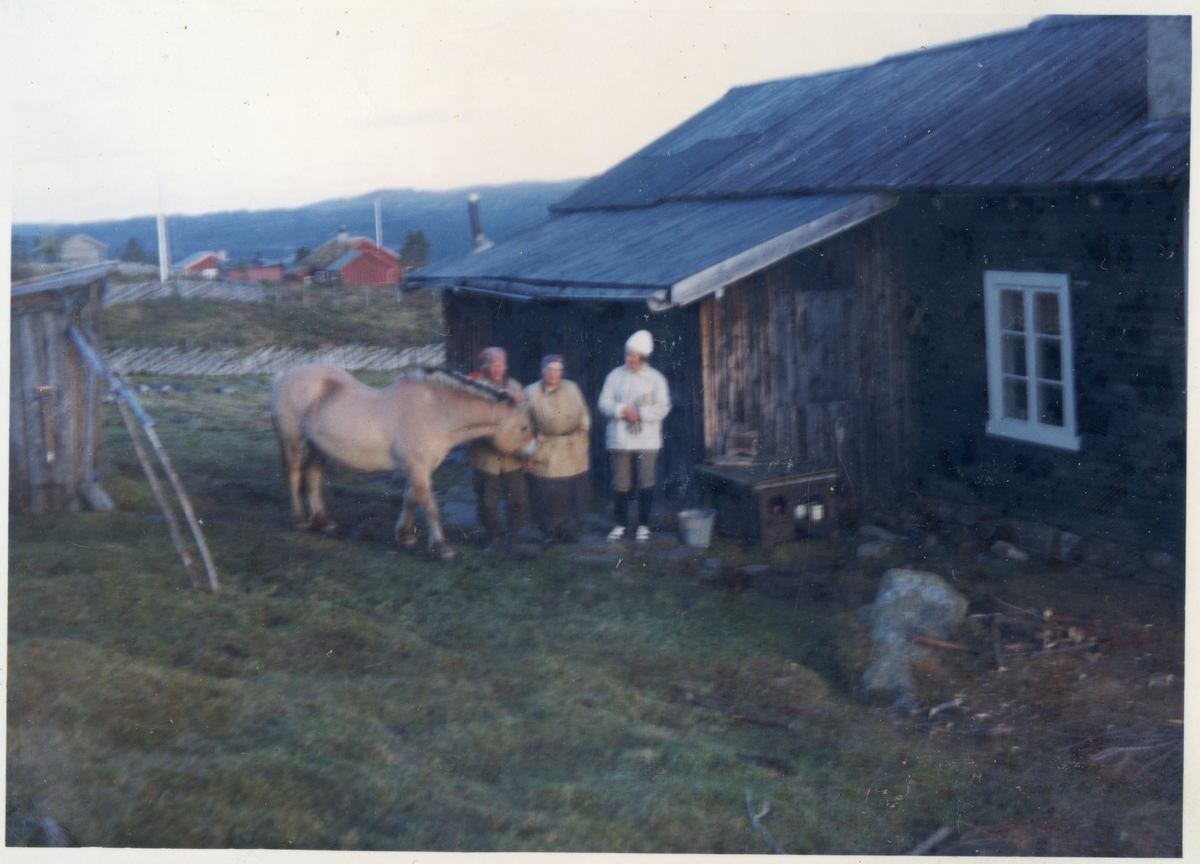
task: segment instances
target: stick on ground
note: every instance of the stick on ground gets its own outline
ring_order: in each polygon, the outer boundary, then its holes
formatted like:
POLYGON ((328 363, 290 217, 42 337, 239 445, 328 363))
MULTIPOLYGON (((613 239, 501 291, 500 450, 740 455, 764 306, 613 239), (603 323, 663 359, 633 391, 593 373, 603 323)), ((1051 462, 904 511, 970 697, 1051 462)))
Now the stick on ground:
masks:
POLYGON ((770 806, 768 800, 764 800, 759 811, 755 814, 752 794, 748 789, 746 793, 747 809, 754 829, 766 840, 772 845, 775 854, 783 855, 787 854, 777 842, 770 835, 760 821, 769 812, 770 806))
POLYGON ((905 854, 920 856, 926 855, 942 842, 948 838, 954 833, 954 829, 949 825, 942 825, 934 834, 905 854))

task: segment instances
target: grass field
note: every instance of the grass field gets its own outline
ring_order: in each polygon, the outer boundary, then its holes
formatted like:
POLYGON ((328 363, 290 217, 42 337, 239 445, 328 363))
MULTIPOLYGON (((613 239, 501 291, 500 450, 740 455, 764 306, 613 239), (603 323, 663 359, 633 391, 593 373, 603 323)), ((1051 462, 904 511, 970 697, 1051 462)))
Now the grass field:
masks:
POLYGON ((116 304, 104 310, 104 343, 107 348, 139 348, 157 346, 197 348, 229 348, 250 350, 278 344, 308 349, 341 344, 369 344, 393 349, 443 342, 439 293, 427 289, 407 293, 399 304, 394 289, 329 286, 282 285, 264 288, 265 301, 252 304, 177 297, 168 299, 116 304))
MULTIPOLYGON (((385 478, 332 471, 328 498, 339 536, 292 531, 266 408, 266 381, 192 379, 198 392, 148 396, 144 401, 204 523, 225 588, 217 597, 191 592, 113 406, 106 407, 107 468, 101 479, 118 511, 10 518, 7 796, 10 823, 35 810, 64 827, 79 845, 457 850, 770 853, 771 847, 752 827, 746 800, 771 802, 762 824, 787 853, 889 854, 907 851, 945 824, 954 831, 945 854, 1172 856, 1181 853, 1182 621, 1170 603, 1147 596, 1138 584, 1046 565, 977 560, 911 546, 885 560, 857 560, 852 525, 832 537, 757 550, 722 538, 704 554, 681 553, 669 538, 640 549, 560 546, 512 558, 459 543, 460 558, 444 565, 389 540, 398 504, 385 478), (990 597, 1102 621, 1109 640, 1102 651, 1017 661, 998 674, 989 655, 946 651, 920 669, 922 711, 910 715, 858 697, 852 687, 869 654, 854 610, 871 600, 884 569, 903 564, 939 572, 977 604, 990 597), (928 708, 957 696, 970 708, 930 716, 928 708), (737 568, 764 565, 751 580, 737 568)), ((434 480, 444 493, 467 482, 464 463, 451 459, 434 480)), ((174 333, 187 333, 188 303, 171 311, 174 333)), ((108 318, 109 334, 134 332, 108 318)))

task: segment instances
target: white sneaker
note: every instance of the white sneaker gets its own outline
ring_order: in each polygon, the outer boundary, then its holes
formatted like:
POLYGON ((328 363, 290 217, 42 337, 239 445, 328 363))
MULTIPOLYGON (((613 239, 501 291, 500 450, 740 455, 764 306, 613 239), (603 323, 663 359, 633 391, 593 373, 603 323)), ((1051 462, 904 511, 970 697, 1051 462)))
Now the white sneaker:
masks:
POLYGON ((644 525, 638 525, 636 532, 636 541, 647 541, 650 539, 651 535, 650 529, 644 525))
POLYGON ((619 541, 623 538, 625 531, 625 527, 619 525, 610 530, 607 540, 613 542, 619 541))

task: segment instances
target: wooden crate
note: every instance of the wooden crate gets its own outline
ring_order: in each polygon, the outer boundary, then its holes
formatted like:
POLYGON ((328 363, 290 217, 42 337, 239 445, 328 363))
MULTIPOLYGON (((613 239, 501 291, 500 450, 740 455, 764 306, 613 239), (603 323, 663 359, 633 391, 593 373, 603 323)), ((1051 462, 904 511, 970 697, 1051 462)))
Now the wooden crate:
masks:
POLYGON ((694 470, 702 503, 716 511, 715 529, 719 534, 737 537, 766 546, 815 534, 829 533, 837 529, 839 518, 850 515, 856 505, 840 467, 818 467, 781 462, 747 460, 738 464, 698 464, 694 470))

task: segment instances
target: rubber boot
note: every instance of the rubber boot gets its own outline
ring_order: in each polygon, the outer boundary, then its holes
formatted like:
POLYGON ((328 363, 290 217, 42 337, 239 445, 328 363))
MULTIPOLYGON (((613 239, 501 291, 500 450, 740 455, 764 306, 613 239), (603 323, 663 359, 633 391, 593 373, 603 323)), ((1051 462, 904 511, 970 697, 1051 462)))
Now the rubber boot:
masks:
POLYGON ((654 490, 652 489, 641 490, 638 494, 639 520, 638 525, 648 526, 652 509, 654 490))
POLYGON ((619 526, 625 526, 627 521, 627 504, 628 500, 627 493, 621 492, 614 492, 614 516, 613 516, 615 524, 619 526))

